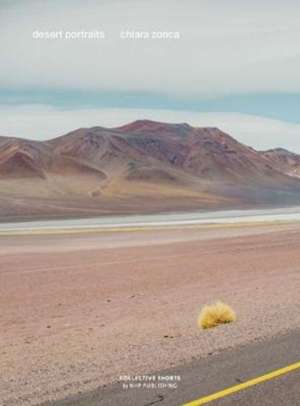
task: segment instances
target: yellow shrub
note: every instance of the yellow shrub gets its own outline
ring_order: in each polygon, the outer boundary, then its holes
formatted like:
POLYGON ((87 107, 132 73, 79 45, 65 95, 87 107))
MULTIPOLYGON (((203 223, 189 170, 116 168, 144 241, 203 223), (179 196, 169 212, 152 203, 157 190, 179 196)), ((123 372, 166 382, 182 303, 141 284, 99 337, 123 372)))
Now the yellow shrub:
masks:
POLYGON ((231 307, 220 301, 216 302, 218 303, 208 306, 204 306, 200 314, 198 320, 198 326, 204 329, 215 327, 220 324, 230 323, 236 320, 236 316, 235 312, 231 308, 231 307))

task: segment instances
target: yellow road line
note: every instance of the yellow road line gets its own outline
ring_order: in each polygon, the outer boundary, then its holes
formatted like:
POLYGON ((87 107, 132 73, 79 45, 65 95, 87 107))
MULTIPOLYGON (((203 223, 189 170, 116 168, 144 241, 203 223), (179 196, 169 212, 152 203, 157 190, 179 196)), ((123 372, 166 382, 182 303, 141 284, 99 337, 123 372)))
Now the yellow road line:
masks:
POLYGON ((200 406, 208 403, 222 398, 253 386, 270 380, 293 371, 300 369, 300 362, 298 362, 283 368, 274 371, 240 384, 233 386, 208 396, 200 398, 196 400, 187 403, 182 406, 200 406))

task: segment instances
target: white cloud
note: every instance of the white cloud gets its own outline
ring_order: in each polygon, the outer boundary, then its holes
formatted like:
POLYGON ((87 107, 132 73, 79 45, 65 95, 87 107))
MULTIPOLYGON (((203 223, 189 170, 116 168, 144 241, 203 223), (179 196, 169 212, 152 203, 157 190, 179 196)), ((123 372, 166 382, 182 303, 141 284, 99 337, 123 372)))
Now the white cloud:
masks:
POLYGON ((121 125, 139 119, 150 119, 174 123, 185 122, 197 126, 209 126, 218 127, 243 143, 259 149, 266 149, 280 146, 300 153, 300 125, 266 118, 236 113, 208 113, 181 111, 140 109, 94 109, 62 110, 51 107, 33 105, 35 106, 4 107, 0 108, 1 135, 6 135, 43 140, 61 135, 74 129, 81 127, 103 126, 110 127, 121 125))
POLYGON ((101 90, 126 90, 164 92, 168 94, 192 97, 201 97, 238 92, 300 92, 300 53, 299 49, 300 31, 299 19, 300 11, 300 2, 295 0, 272 0, 244 2, 237 0, 189 0, 180 2, 175 0, 122 0, 88 1, 70 0, 46 0, 39 2, 29 0, 25 2, 7 2, 0 6, 0 38, 1 58, 0 87, 10 87, 77 88, 101 90), (34 30, 62 30, 106 30, 107 39, 98 41, 33 40, 31 36, 34 30), (152 30, 181 31, 181 39, 168 41, 148 40, 123 41, 119 39, 119 30, 152 30))

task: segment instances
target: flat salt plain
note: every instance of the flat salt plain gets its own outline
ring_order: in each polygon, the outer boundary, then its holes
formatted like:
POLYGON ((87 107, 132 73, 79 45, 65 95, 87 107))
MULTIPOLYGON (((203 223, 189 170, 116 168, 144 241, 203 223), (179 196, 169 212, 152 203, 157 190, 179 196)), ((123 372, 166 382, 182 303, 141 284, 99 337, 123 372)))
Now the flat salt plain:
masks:
POLYGON ((27 232, 43 230, 47 231, 56 230, 106 229, 133 228, 184 226, 207 224, 232 224, 244 222, 250 223, 263 222, 274 222, 278 221, 287 222, 300 220, 300 206, 288 208, 262 209, 214 211, 204 212, 176 213, 169 213, 142 215, 114 216, 78 219, 66 219, 52 220, 0 223, 0 233, 11 232, 27 232))

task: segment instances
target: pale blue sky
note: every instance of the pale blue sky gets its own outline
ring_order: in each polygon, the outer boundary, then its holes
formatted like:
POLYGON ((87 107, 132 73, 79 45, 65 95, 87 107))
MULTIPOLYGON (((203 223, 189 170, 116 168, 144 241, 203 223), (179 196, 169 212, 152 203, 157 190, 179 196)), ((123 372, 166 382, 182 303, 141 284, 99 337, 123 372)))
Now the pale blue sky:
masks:
POLYGON ((282 131, 282 145, 300 150, 300 132, 296 140, 300 116, 300 1, 253 0, 248 2, 233 0, 188 0, 184 2, 173 0, 122 0, 104 1, 88 0, 84 2, 78 0, 0 1, 0 46, 1 50, 0 91, 0 134, 11 134, 41 138, 61 134, 70 123, 66 117, 75 111, 74 126, 115 124, 146 114, 151 118, 192 119, 195 124, 207 124, 214 117, 216 126, 225 126, 227 131, 236 131, 235 137, 243 139, 243 134, 248 133, 246 141, 255 146, 265 147, 279 142, 274 131, 282 131), (55 31, 105 30, 106 40, 34 40, 31 35, 35 31, 55 31), (150 31, 174 31, 180 33, 180 40, 121 40, 119 36, 121 30, 150 31), (18 113, 23 120, 12 120, 18 113), (98 117, 105 122, 90 122, 98 117), (272 144, 272 130, 276 141, 272 144), (213 113, 209 117, 202 113, 213 113))
POLYGON ((36 104, 40 105, 45 104, 54 107, 66 109, 80 108, 84 109, 97 108, 126 108, 163 109, 179 111, 220 112, 236 112, 278 119, 296 123, 300 123, 300 93, 277 93, 235 94, 210 98, 194 98, 175 96, 170 96, 166 94, 153 93, 149 92, 115 92, 105 92, 97 91, 69 89, 54 90, 32 89, 8 89, 2 88, 0 95, 0 105, 29 105, 36 104))

